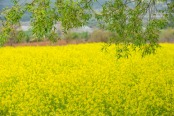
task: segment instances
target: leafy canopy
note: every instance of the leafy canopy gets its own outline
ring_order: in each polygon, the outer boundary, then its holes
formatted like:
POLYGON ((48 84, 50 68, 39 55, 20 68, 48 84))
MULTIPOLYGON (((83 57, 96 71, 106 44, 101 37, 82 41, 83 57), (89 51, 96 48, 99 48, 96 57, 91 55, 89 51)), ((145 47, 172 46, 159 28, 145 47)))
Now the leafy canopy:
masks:
POLYGON ((2 20, 2 24, 0 38, 0 43, 1 47, 12 35, 13 29, 12 27, 16 26, 20 26, 20 21, 25 12, 28 12, 32 14, 30 20, 32 28, 32 34, 39 39, 41 39, 47 36, 50 40, 54 40, 55 34, 56 33, 54 25, 58 22, 61 22, 63 29, 65 32, 71 28, 80 27, 84 25, 88 22, 91 17, 95 17, 98 21, 100 25, 100 27, 106 30, 116 33, 116 37, 111 38, 111 42, 117 44, 117 54, 118 58, 121 57, 128 57, 129 55, 130 45, 136 52, 137 48, 141 51, 143 56, 147 54, 154 53, 157 47, 159 47, 158 42, 158 37, 160 29, 164 27, 168 21, 166 16, 171 15, 173 11, 173 1, 169 2, 166 0, 109 0, 102 4, 101 3, 102 9, 101 11, 97 11, 93 8, 93 4, 96 3, 100 4, 98 0, 55 0, 53 3, 52 0, 33 0, 29 2, 24 1, 20 0, 12 0, 14 5, 10 8, 4 9, 1 13, 5 20, 2 20), (160 3, 167 4, 167 7, 159 10, 156 6, 160 3), (156 14, 163 14, 160 17, 156 14))

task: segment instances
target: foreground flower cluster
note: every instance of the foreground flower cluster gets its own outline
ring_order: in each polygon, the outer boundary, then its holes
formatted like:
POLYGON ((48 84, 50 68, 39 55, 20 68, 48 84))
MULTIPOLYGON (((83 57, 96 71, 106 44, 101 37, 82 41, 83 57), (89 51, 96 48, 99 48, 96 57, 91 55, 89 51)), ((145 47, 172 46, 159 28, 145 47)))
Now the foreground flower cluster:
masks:
POLYGON ((158 51, 156 55, 151 55, 144 58, 137 54, 128 59, 124 59, 116 60, 114 49, 111 47, 109 52, 102 52, 101 49, 102 44, 82 44, 80 45, 71 45, 59 47, 18 47, 14 48, 8 47, 0 48, 0 115, 15 115, 19 116, 30 115, 37 115, 35 116, 44 115, 68 115, 80 115, 97 115, 95 116, 116 115, 120 116, 123 115, 141 115, 139 116, 148 115, 174 115, 174 45, 170 44, 163 44, 161 48, 158 51))

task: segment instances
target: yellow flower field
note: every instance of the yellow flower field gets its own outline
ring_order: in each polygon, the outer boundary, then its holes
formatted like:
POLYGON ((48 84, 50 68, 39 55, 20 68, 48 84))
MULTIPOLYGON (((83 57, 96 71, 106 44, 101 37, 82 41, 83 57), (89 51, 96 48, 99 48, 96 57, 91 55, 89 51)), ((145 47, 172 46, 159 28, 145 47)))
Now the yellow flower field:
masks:
POLYGON ((140 116, 163 115, 170 116, 174 115, 174 44, 162 44, 162 46, 155 55, 150 55, 143 58, 138 54, 136 54, 130 58, 117 60, 115 56, 114 47, 109 48, 109 52, 101 52, 102 43, 94 44, 85 44, 50 47, 52 46, 38 47, 6 47, 0 48, 0 116, 4 116, 8 115, 13 116, 24 116, 28 115, 41 116, 39 115, 48 116, 83 116, 81 115, 90 116, 125 116, 129 115, 136 116, 140 116))

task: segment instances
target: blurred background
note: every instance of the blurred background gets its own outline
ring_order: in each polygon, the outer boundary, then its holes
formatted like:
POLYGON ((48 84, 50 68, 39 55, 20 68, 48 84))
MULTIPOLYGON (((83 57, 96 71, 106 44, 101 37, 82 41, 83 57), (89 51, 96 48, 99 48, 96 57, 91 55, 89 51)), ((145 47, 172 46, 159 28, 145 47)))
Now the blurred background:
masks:
MULTIPOLYGON (((36 39, 32 37, 32 32, 30 24, 30 20, 31 14, 27 12, 26 12, 21 20, 21 27, 17 27, 16 30, 16 36, 15 36, 6 43, 6 45, 11 45, 20 44, 27 45, 28 43, 31 44, 35 44, 40 43, 41 45, 50 44, 55 45, 60 44, 58 45, 74 44, 90 42, 108 42, 110 38, 117 37, 117 34, 99 28, 99 25, 96 19, 93 17, 89 20, 87 24, 80 28, 75 28, 70 30, 66 33, 64 33, 61 26, 61 22, 57 22, 57 23, 55 26, 58 34, 54 36, 56 36, 56 41, 55 39, 54 43, 51 42, 46 38, 39 41, 36 39)), ((171 20, 167 27, 161 31, 159 39, 159 42, 165 42, 170 43, 174 42, 174 23, 172 18, 168 20, 171 20)), ((11 1, 12 0, 0 0, 0 11, 3 11, 4 8, 7 8, 12 6, 13 5, 11 1)), ((100 6, 103 4, 108 0, 98 0, 98 2, 95 2, 92 7, 93 7, 96 12, 100 12, 102 7, 100 6)), ((160 10, 166 8, 167 3, 158 3, 156 7, 160 10)), ((23 0, 25 1, 20 1, 23 2, 31 2, 31 0, 23 0)), ((161 15, 161 14, 157 14, 159 18, 161 15)), ((0 17, 3 21, 3 17, 1 15, 0 17)), ((55 0, 52 0, 53 4, 55 0)), ((133 6, 133 4, 130 4, 130 6, 133 6)), ((146 21, 146 17, 144 20, 146 21)), ((0 25, 1 27, 1 23, 0 25)))

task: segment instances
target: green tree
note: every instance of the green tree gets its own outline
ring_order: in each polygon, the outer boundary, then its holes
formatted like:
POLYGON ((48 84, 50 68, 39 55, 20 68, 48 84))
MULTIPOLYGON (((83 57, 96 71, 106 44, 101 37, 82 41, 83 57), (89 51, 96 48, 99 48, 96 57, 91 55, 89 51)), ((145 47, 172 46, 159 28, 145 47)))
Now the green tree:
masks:
POLYGON ((92 5, 99 2, 98 0, 56 0, 53 2, 50 0, 33 0, 30 2, 22 2, 19 0, 12 0, 14 6, 6 9, 1 12, 5 20, 2 20, 2 24, 0 38, 0 45, 2 46, 10 37, 13 30, 12 26, 16 25, 20 25, 20 21, 25 12, 28 12, 32 14, 30 21, 32 28, 32 34, 38 38, 38 40, 42 39, 46 37, 50 37, 50 40, 54 40, 50 34, 55 34, 55 29, 54 24, 60 21, 65 32, 70 29, 75 27, 79 27, 85 25, 89 21, 92 16, 94 16, 100 24, 101 28, 108 30, 112 32, 117 33, 118 37, 116 38, 111 38, 112 42, 116 43, 118 48, 117 49, 117 54, 118 58, 121 57, 128 57, 130 52, 129 46, 132 46, 133 50, 141 50, 143 55, 154 53, 157 47, 159 46, 158 41, 159 31, 168 21, 165 14, 169 14, 169 11, 172 12, 172 2, 168 2, 168 8, 161 10, 157 10, 156 6, 159 2, 166 3, 168 0, 109 0, 102 4, 102 8, 101 12, 96 12, 92 5), (160 18, 156 16, 157 11, 163 14, 160 18))

